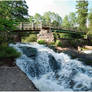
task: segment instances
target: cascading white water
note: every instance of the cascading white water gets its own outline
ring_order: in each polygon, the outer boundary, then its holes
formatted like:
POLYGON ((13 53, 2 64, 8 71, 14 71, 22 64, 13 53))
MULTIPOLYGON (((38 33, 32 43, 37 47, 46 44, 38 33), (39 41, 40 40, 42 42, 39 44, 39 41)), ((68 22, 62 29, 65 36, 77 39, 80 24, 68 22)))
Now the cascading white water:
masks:
POLYGON ((22 56, 20 58, 16 59, 16 63, 19 68, 26 73, 30 80, 32 80, 35 85, 39 90, 44 91, 88 91, 92 91, 92 67, 84 65, 79 61, 76 59, 72 59, 67 55, 63 53, 57 53, 47 47, 40 45, 36 43, 24 44, 16 43, 18 44, 10 44, 10 46, 12 46, 18 50, 18 51, 22 53, 22 56))

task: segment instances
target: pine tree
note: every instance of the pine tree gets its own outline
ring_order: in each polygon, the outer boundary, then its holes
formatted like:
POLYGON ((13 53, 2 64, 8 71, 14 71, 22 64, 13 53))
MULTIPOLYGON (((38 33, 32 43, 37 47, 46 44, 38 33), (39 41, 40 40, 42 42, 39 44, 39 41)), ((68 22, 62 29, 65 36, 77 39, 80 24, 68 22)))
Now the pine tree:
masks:
POLYGON ((92 30, 92 8, 91 11, 90 11, 88 19, 89 19, 89 28, 91 32, 92 30))
POLYGON ((80 0, 76 1, 77 3, 76 7, 78 16, 78 18, 79 30, 84 31, 88 30, 87 29, 86 25, 87 21, 88 9, 88 1, 86 0, 80 0))

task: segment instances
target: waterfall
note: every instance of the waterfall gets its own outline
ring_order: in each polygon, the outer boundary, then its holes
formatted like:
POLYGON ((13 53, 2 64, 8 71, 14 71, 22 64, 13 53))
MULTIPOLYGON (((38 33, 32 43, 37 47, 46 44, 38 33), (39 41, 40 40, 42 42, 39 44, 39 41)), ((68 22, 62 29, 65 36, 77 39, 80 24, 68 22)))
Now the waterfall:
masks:
POLYGON ((15 44, 11 44, 9 45, 15 48, 20 52, 21 52, 22 56, 16 59, 16 63, 19 68, 24 72, 25 72, 28 77, 35 85, 40 91, 92 91, 92 67, 85 65, 81 62, 76 59, 71 59, 67 54, 61 53, 57 53, 55 52, 51 49, 43 45, 40 45, 36 43, 32 43, 26 44, 19 43, 15 44))

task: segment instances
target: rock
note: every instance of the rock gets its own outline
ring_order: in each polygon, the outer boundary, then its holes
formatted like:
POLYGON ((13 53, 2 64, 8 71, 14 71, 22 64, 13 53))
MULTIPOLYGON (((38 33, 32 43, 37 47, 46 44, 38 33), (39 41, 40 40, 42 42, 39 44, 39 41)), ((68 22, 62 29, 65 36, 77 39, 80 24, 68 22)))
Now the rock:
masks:
POLYGON ((72 59, 74 59, 78 58, 78 60, 83 62, 83 63, 88 65, 92 65, 92 55, 91 54, 87 54, 79 52, 75 50, 65 50, 67 51, 63 51, 63 53, 68 54, 70 56, 71 56, 72 59))
POLYGON ((60 62, 57 62, 55 58, 51 55, 47 56, 49 57, 49 64, 51 68, 54 72, 57 72, 61 67, 59 63, 60 62))
POLYGON ((54 42, 54 36, 52 32, 48 29, 42 29, 38 35, 37 36, 37 40, 46 40, 44 41, 51 43, 49 42, 54 42))
POLYGON ((28 57, 35 58, 37 55, 37 49, 36 48, 28 47, 25 46, 21 48, 23 53, 24 55, 25 53, 28 57))

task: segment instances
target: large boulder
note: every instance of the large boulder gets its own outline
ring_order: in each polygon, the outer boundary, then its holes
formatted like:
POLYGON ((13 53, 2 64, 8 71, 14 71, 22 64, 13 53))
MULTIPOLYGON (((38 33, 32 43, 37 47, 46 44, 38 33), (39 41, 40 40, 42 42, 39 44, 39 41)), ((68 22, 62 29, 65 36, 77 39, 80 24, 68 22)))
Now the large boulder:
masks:
POLYGON ((37 49, 35 48, 29 47, 23 46, 25 47, 21 47, 23 54, 25 54, 27 57, 34 58, 37 56, 37 49))

